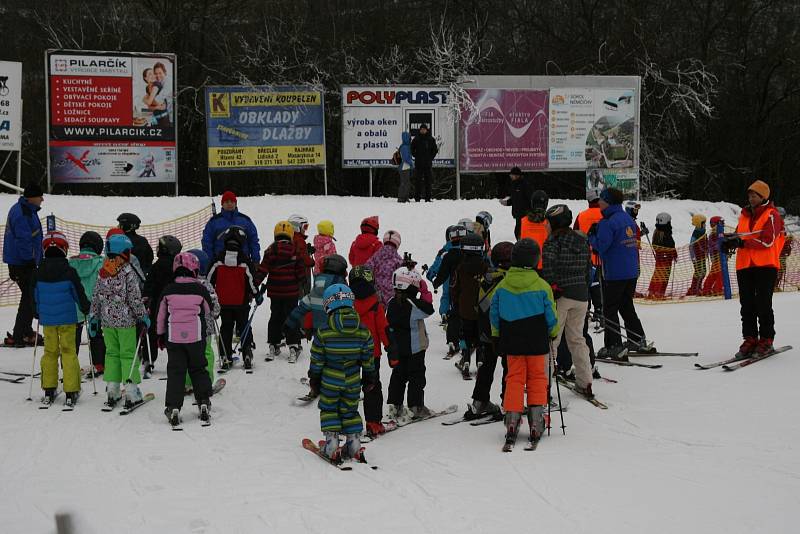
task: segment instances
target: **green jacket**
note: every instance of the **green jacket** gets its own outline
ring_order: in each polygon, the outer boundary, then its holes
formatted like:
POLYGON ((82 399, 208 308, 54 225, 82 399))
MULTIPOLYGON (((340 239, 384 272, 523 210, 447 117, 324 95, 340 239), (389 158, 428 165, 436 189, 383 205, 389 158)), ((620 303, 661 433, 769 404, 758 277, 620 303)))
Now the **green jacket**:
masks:
MULTIPOLYGON (((91 301, 98 276, 103 263, 103 257, 96 254, 93 250, 87 249, 82 249, 78 255, 69 259, 69 263, 77 272, 87 297, 91 301)), ((85 319, 84 314, 78 308, 78 321, 82 323, 85 319)))

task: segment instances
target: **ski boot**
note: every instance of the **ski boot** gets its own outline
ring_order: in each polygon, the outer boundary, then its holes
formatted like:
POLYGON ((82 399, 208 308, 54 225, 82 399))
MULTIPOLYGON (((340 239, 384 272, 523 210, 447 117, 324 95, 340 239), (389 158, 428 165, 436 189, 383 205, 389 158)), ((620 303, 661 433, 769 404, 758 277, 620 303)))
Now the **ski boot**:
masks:
POLYGON ((457 344, 448 341, 447 348, 448 346, 447 353, 444 359, 452 359, 459 351, 457 344))
POLYGON ((597 357, 603 359, 607 359, 617 361, 622 361, 626 362, 629 361, 627 354, 628 350, 622 345, 616 345, 609 348, 604 347, 597 352, 597 357))
POLYGON ((483 401, 475 400, 470 404, 468 404, 467 410, 462 417, 466 420, 474 420, 489 415, 496 415, 500 413, 500 407, 489 401, 483 401))
POLYGON ((175 408, 165 407, 164 413, 168 421, 172 427, 177 427, 181 424, 180 408, 175 408))
POLYGON ((595 363, 592 370, 592 375, 593 379, 601 379, 602 377, 596 364, 597 363, 595 363))
POLYGON ((735 355, 736 360, 742 360, 747 359, 753 356, 757 349, 759 344, 759 340, 755 337, 748 336, 744 338, 743 342, 740 346, 739 351, 735 355))
POLYGON ((130 409, 137 405, 142 404, 143 400, 141 391, 137 385, 131 382, 127 382, 125 388, 125 399, 124 408, 129 410, 130 409))
POLYGON ((44 395, 42 399, 42 404, 47 405, 51 405, 54 401, 56 396, 57 390, 56 388, 48 388, 44 390, 44 395))
POLYGON ((773 340, 772 338, 761 338, 758 343, 755 349, 755 355, 762 356, 774 351, 773 340))
POLYGON ((342 461, 341 454, 341 450, 339 447, 339 432, 324 432, 325 439, 319 441, 319 445, 320 453, 331 460, 332 462, 339 463, 342 461))
POLYGON ((68 407, 74 407, 77 402, 80 392, 68 392, 70 393, 66 393, 66 397, 65 406, 68 407))
POLYGON ((265 360, 269 361, 273 360, 279 356, 281 352, 280 350, 280 346, 277 344, 270 344, 269 347, 269 355, 267 359, 265 360))
POLYGON ((362 463, 367 463, 363 455, 363 449, 361 446, 359 434, 354 433, 352 434, 346 434, 346 439, 345 444, 342 448, 341 453, 342 459, 352 459, 362 463))
POLYGON ((37 333, 31 333, 30 335, 22 337, 22 341, 23 345, 16 344, 17 347, 24 346, 32 346, 37 345, 41 347, 44 343, 44 339, 42 335, 37 333))
POLYGON ((141 372, 142 376, 143 379, 147 379, 151 378, 154 368, 150 363, 146 362, 143 364, 142 373, 141 372))
POLYGON ((253 351, 251 346, 242 349, 243 368, 246 370, 249 370, 253 368, 252 362, 253 358, 253 351))
POLYGON ((430 417, 432 413, 429 408, 423 405, 415 406, 410 408, 411 413, 414 420, 419 419, 424 419, 430 417))
POLYGON ((569 369, 567 369, 563 371, 559 369, 558 371, 561 376, 561 378, 567 381, 575 383, 575 379, 574 366, 569 369))
POLYGON ((642 339, 638 342, 629 340, 625 342, 625 347, 629 353, 649 354, 657 351, 652 342, 648 342, 646 339, 642 339))
POLYGON ((206 427, 210 422, 210 402, 207 398, 202 400, 198 401, 199 411, 199 418, 206 427))
POLYGON ((521 420, 521 414, 517 412, 509 412, 505 414, 504 423, 506 429, 505 440, 503 451, 510 452, 513 448, 516 442, 517 437, 521 420))
POLYGON ((366 435, 371 438, 375 438, 380 435, 386 432, 386 430, 382 422, 378 421, 367 421, 366 426, 366 435))
POLYGON ((233 360, 229 358, 225 358, 222 363, 220 367, 220 370, 224 372, 230 370, 233 366, 233 360))
POLYGON ((529 445, 531 450, 536 448, 536 446, 543 435, 546 427, 545 414, 544 406, 534 405, 536 406, 528 406, 527 418, 530 430, 529 445))
POLYGON ((403 404, 393 405, 390 404, 387 411, 387 418, 398 423, 398 425, 402 425, 407 424, 413 417, 413 415, 403 404))
POLYGON ((298 344, 294 345, 289 345, 289 354, 287 358, 288 363, 296 363, 302 351, 301 345, 298 344))
POLYGON ((576 383, 574 388, 574 392, 579 395, 587 399, 588 400, 592 400, 594 397, 592 390, 592 386, 591 383, 584 386, 580 386, 576 383))

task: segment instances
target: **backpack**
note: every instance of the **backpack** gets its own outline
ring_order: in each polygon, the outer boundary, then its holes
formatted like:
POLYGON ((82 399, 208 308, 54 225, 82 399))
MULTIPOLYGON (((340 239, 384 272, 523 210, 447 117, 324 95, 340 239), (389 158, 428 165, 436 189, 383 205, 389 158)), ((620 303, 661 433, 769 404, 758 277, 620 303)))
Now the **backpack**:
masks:
POLYGON ((396 150, 393 155, 390 161, 393 165, 399 166, 402 162, 402 157, 399 150, 396 150))

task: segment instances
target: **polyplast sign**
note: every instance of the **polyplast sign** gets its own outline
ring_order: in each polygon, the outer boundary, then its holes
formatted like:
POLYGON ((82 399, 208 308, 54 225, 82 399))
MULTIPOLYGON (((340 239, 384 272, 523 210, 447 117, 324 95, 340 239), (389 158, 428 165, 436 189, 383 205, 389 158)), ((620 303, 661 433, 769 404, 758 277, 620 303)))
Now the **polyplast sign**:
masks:
POLYGON ((357 86, 344 86, 342 90, 342 166, 346 168, 393 167, 390 160, 402 141, 402 132, 407 131, 414 137, 422 124, 427 125, 439 148, 438 154, 432 165, 436 167, 454 167, 455 128, 450 116, 451 95, 449 89, 441 87, 357 86))

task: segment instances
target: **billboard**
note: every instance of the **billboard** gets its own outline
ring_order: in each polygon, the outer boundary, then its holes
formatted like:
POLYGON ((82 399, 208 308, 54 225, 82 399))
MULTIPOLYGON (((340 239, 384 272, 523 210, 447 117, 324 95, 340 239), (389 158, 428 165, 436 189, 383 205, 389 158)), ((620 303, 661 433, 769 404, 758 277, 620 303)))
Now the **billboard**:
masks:
POLYGON ((21 151, 21 137, 22 131, 21 116, 22 98, 21 93, 22 63, 16 62, 0 61, 0 151, 21 151))
POLYGON ((597 188, 602 189, 607 187, 612 188, 616 188, 622 191, 626 198, 638 198, 639 184, 639 170, 632 168, 620 169, 594 168, 586 170, 586 186, 587 190, 597 188))
POLYGON ((402 141, 402 132, 409 131, 412 137, 416 135, 421 124, 426 124, 432 136, 436 139, 439 150, 433 162, 433 167, 455 167, 455 129, 451 116, 451 94, 447 87, 392 86, 342 86, 342 168, 394 167, 390 160, 402 141))
POLYGON ((505 171, 516 166, 524 170, 535 170, 546 169, 548 162, 548 91, 533 89, 466 89, 467 93, 474 104, 474 109, 462 109, 461 122, 460 169, 464 171, 505 171))
POLYGON ((176 57, 172 54, 142 54, 138 53, 49 50, 45 53, 48 84, 48 170, 50 179, 56 183, 79 182, 173 182, 177 181, 176 88, 176 57))
POLYGON ((208 86, 205 93, 208 157, 209 171, 317 168, 326 167, 324 124, 324 102, 322 93, 310 87, 298 86, 277 87, 261 86, 208 86))
POLYGON ((634 166, 636 146, 635 137, 635 90, 631 88, 550 88, 550 98, 549 169, 613 168, 629 168, 634 166))

